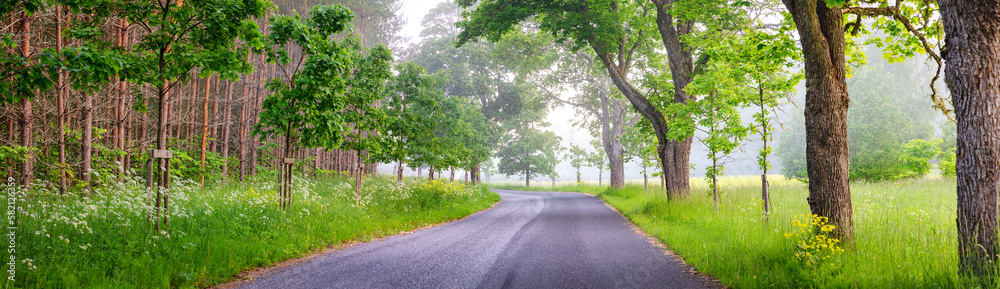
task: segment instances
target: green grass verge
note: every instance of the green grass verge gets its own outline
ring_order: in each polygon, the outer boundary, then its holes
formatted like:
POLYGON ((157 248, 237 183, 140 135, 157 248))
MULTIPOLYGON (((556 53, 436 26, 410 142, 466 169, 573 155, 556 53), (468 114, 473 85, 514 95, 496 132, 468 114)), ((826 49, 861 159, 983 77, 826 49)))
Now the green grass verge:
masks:
MULTIPOLYGON (((17 197, 17 223, 14 258, 17 264, 13 283, 8 278, 11 274, 5 271, 2 288, 131 288, 204 287, 226 282, 242 271, 305 255, 325 246, 395 234, 427 225, 460 218, 489 207, 501 198, 484 187, 466 187, 456 183, 432 182, 408 180, 403 184, 396 183, 394 179, 377 177, 366 180, 360 203, 355 201, 353 187, 349 180, 336 178, 308 179, 296 178, 291 209, 277 208, 274 178, 261 177, 242 183, 235 182, 203 188, 192 182, 175 180, 172 190, 171 224, 164 232, 153 232, 146 219, 148 208, 142 180, 130 179, 118 186, 98 189, 94 198, 63 197, 50 193, 42 186, 17 197)), ((4 255, 5 264, 11 254, 4 255)))
POLYGON ((763 219, 759 177, 728 177, 720 182, 720 212, 715 212, 710 191, 703 180, 693 180, 691 197, 670 202, 655 186, 647 194, 641 186, 631 186, 618 190, 589 186, 572 186, 529 188, 508 185, 502 188, 524 190, 594 192, 644 230, 657 238, 701 272, 713 276, 730 288, 952 288, 977 287, 973 281, 958 274, 955 181, 946 179, 933 179, 878 183, 855 182, 851 184, 856 242, 856 247, 810 264, 795 255, 800 252, 799 239, 793 234, 801 228, 796 222, 808 222, 807 184, 774 176, 771 180, 772 213, 767 220, 763 219))

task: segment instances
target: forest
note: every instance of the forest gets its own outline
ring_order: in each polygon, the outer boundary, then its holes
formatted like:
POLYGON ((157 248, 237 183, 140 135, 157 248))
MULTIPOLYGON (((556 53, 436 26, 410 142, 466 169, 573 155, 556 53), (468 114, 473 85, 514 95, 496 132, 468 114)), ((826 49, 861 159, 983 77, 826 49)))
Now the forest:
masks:
POLYGON ((412 21, 400 0, 190 0, 124 1, 4 0, 0 8, 0 176, 6 199, 9 248, 4 287, 210 287, 236 280, 244 272, 353 242, 363 242, 465 217, 500 203, 497 189, 582 192, 597 196, 697 269, 728 287, 998 287, 997 185, 1000 180, 1000 117, 992 110, 1000 101, 1000 1, 621 0, 553 1, 465 0, 429 2, 427 13, 412 21), (566 137, 568 131, 586 133, 587 144, 566 137), (409 22, 419 22, 419 34, 403 33, 409 22), (552 115, 558 109, 574 111, 571 120, 552 115))

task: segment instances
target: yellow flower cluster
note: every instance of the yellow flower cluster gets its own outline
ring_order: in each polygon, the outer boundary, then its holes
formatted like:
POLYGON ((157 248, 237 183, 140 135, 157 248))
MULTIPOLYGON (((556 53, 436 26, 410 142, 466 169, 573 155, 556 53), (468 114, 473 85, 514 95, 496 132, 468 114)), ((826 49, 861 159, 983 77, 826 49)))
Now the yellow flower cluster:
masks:
POLYGON ((839 239, 829 237, 828 234, 834 231, 835 226, 828 223, 828 218, 814 214, 810 215, 797 215, 793 221, 793 225, 796 229, 796 231, 784 234, 785 238, 797 240, 795 257, 804 262, 809 266, 816 265, 827 260, 833 256, 844 251, 839 245, 840 241, 839 239))
POLYGON ((446 182, 438 180, 432 180, 420 184, 420 189, 424 190, 440 192, 444 195, 455 195, 466 194, 466 187, 458 182, 446 182))

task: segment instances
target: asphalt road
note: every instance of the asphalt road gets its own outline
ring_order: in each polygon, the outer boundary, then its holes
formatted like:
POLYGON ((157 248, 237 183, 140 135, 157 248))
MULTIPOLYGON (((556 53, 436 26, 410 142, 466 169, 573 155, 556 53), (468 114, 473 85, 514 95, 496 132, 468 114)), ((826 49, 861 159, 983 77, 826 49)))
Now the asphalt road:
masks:
POLYGON ((241 285, 242 288, 702 288, 714 286, 712 280, 688 272, 689 266, 650 243, 645 237, 633 232, 626 219, 595 197, 577 193, 533 192, 497 190, 505 201, 492 208, 452 223, 357 245, 323 255, 289 266, 275 269, 241 285))

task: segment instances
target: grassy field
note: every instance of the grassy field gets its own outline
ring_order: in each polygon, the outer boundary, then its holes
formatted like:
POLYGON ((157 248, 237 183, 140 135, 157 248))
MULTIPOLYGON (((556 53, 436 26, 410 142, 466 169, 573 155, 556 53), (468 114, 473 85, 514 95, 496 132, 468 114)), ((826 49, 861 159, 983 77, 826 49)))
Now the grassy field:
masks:
MULTIPOLYGON (((148 207, 142 180, 128 179, 119 186, 99 188, 94 199, 58 196, 41 187, 36 188, 30 193, 21 193, 17 199, 17 224, 14 260, 17 264, 13 282, 9 281, 10 273, 5 270, 3 288, 131 288, 204 287, 228 281, 244 270, 302 256, 325 246, 395 234, 423 226, 463 217, 488 207, 499 200, 499 196, 481 187, 468 187, 455 183, 407 180, 403 185, 392 179, 379 177, 366 180, 360 203, 355 201, 353 185, 346 179, 330 178, 316 179, 296 178, 292 207, 285 210, 277 208, 274 177, 262 177, 242 183, 235 182, 203 188, 192 181, 175 180, 172 189, 171 223, 165 232, 153 232, 146 219, 148 207)), ((11 254, 5 254, 5 264, 11 254)))
MULTIPOLYGON (((717 278, 727 286, 734 288, 961 288, 976 287, 975 283, 958 275, 955 184, 953 180, 937 178, 878 183, 853 182, 852 189, 856 245, 853 250, 833 241, 817 246, 813 241, 815 237, 808 228, 811 220, 806 199, 808 193, 806 183, 771 176, 772 213, 767 219, 763 218, 759 177, 724 177, 720 183, 720 211, 715 213, 709 188, 703 180, 693 180, 691 197, 669 202, 658 188, 651 187, 649 195, 639 186, 631 185, 619 191, 593 186, 575 186, 537 187, 528 189, 551 191, 572 191, 594 193, 619 210, 646 232, 656 237, 700 271, 717 278), (829 244, 846 251, 831 250, 829 244)), ((511 189, 526 189, 522 186, 501 186, 511 189)))

